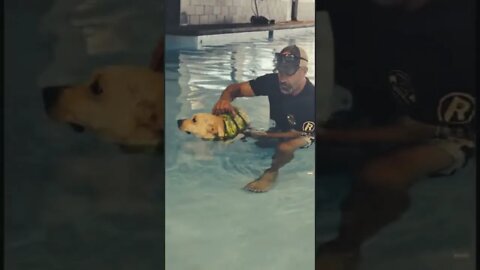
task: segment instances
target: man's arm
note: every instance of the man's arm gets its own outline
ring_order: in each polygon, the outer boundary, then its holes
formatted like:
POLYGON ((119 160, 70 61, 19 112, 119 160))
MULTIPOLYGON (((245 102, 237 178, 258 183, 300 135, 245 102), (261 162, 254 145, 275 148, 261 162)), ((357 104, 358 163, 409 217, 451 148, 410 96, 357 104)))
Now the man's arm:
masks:
POLYGON ((229 113, 235 114, 235 111, 231 103, 235 98, 240 97, 251 97, 256 95, 251 87, 249 82, 243 82, 241 83, 235 83, 228 86, 222 93, 219 99, 212 109, 212 113, 216 114, 229 113))
POLYGON ((252 131, 246 132, 246 135, 255 138, 259 139, 262 138, 271 138, 292 139, 300 137, 305 135, 305 133, 294 130, 290 130, 292 131, 280 132, 274 132, 256 131, 252 131))
POLYGON ((240 97, 250 97, 255 96, 253 89, 251 87, 249 82, 242 82, 240 83, 235 83, 230 85, 223 91, 221 96, 220 96, 219 100, 227 100, 230 102, 234 100, 235 98, 240 97))
POLYGON ((437 126, 426 124, 407 118, 391 125, 382 127, 375 127, 359 129, 345 130, 321 129, 317 129, 317 140, 327 142, 352 143, 372 143, 379 142, 400 143, 404 143, 420 141, 432 138, 441 135, 446 135, 447 130, 441 130, 437 126), (438 134, 440 130, 443 134, 438 134))

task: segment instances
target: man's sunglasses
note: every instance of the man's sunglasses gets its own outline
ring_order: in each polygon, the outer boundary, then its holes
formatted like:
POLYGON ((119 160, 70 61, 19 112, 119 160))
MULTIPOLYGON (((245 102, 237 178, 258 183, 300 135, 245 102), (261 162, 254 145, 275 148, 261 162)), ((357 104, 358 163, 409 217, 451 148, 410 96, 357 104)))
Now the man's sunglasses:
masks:
POLYGON ((290 76, 296 73, 296 72, 299 68, 300 60, 304 60, 308 62, 308 60, 304 58, 296 56, 292 54, 287 54, 275 53, 275 70, 290 76))

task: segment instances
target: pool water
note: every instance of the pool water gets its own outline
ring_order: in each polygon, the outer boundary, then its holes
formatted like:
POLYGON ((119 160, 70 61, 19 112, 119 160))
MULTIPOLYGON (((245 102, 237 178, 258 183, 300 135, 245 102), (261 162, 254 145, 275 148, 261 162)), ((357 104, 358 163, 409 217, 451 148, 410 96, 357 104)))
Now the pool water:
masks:
MULTIPOLYGON (((295 158, 281 170, 276 186, 269 192, 262 194, 250 193, 242 189, 247 183, 255 179, 270 165, 273 149, 258 148, 251 139, 246 142, 238 141, 227 145, 223 143, 203 141, 181 132, 177 128, 177 119, 188 118, 198 112, 209 112, 223 90, 231 83, 246 81, 273 71, 273 55, 289 44, 296 44, 305 49, 310 58, 308 77, 314 83, 314 28, 296 36, 271 40, 255 39, 206 47, 196 50, 171 50, 166 54, 166 183, 165 187, 166 269, 200 270, 205 269, 314 269, 314 147, 297 151, 295 158)), ((247 111, 254 128, 269 128, 269 110, 267 97, 253 97, 236 99, 233 104, 247 111)))

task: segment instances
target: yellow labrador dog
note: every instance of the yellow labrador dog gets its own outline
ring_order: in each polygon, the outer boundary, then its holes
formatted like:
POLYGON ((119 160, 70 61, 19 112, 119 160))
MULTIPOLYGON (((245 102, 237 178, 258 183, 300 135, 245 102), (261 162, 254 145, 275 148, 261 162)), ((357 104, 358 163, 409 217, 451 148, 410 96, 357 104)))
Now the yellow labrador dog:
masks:
POLYGON ((88 130, 108 141, 118 144, 125 150, 134 151, 152 150, 158 147, 163 149, 164 125, 164 53, 163 40, 160 41, 154 51, 150 67, 118 66, 111 66, 100 68, 93 72, 85 82, 75 85, 48 87, 43 89, 44 106, 50 118, 63 123, 69 124, 77 131, 88 130))
POLYGON ((179 129, 184 132, 205 140, 218 140, 227 141, 235 138, 249 128, 249 120, 245 112, 235 107, 237 114, 233 115, 226 114, 222 115, 216 115, 209 113, 199 113, 195 114, 190 118, 177 120, 177 124, 179 129))
POLYGON ((131 149, 138 148, 153 148, 162 143, 164 127, 164 78, 163 73, 154 71, 145 67, 119 66, 110 66, 96 70, 86 82, 77 85, 58 87, 48 87, 43 90, 44 104, 48 115, 54 120, 69 124, 77 131, 88 130, 109 141, 131 149))

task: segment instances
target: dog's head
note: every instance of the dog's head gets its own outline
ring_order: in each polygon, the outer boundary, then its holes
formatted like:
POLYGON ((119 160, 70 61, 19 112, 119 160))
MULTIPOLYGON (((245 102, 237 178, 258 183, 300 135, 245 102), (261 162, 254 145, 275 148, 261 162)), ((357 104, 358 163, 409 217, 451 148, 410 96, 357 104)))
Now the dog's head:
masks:
POLYGON ((164 96, 163 73, 155 72, 147 68, 120 66, 112 66, 95 71, 87 82, 81 84, 69 86, 48 87, 43 89, 43 95, 45 108, 50 118, 70 125, 77 131, 89 130, 103 138, 126 147, 155 147, 162 142, 164 126, 164 96))
POLYGON ((187 119, 183 119, 177 120, 177 124, 180 130, 188 134, 192 134, 199 138, 208 140, 213 139, 224 136, 224 122, 222 117, 208 113, 198 113, 187 119))
POLYGON ((232 139, 249 127, 249 118, 243 110, 235 107, 235 114, 214 115, 209 113, 197 113, 190 118, 177 120, 177 124, 180 130, 188 134, 192 134, 202 139, 209 140, 215 139, 226 140, 232 139))

